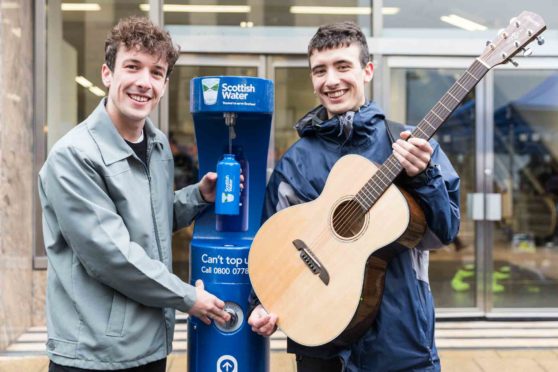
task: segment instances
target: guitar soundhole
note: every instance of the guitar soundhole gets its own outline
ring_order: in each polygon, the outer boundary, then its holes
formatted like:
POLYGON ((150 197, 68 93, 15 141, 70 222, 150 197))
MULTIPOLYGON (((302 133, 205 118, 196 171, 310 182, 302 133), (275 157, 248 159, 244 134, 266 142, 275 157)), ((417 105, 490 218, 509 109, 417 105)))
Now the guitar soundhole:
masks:
POLYGON ((335 209, 332 216, 332 225, 334 230, 341 238, 348 239, 355 237, 361 232, 366 222, 365 213, 360 204, 352 200, 348 200, 340 203, 335 209))

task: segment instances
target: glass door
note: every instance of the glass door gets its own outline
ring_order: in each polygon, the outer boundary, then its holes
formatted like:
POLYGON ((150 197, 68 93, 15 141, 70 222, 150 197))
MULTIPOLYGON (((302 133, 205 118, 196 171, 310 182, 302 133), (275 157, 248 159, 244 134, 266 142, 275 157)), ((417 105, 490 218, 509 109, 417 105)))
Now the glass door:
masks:
MULTIPOLYGON (((173 71, 169 82, 167 99, 168 111, 168 136, 175 163, 175 188, 181 188, 189 184, 197 182, 198 174, 197 150, 195 140, 193 121, 190 111, 190 82, 192 78, 200 76, 230 75, 243 76, 263 76, 264 70, 263 59, 255 56, 229 55, 225 56, 181 55, 173 71)), ((175 274, 185 281, 189 281, 189 247, 193 231, 193 225, 176 232, 173 236, 173 269, 175 274)))
MULTIPOLYGON (((481 86, 477 86, 442 126, 434 137, 439 143, 461 178, 461 212, 462 218, 460 232, 455 242, 439 250, 431 251, 430 258, 430 282, 439 316, 477 316, 482 310, 483 303, 481 270, 483 257, 479 254, 482 248, 476 240, 477 225, 472 219, 467 217, 467 197, 477 192, 478 184, 476 171, 479 160, 477 125, 478 119, 477 114, 478 102, 483 95, 481 86)), ((448 59, 391 57, 386 59, 387 66, 384 70, 383 82, 384 90, 383 99, 387 117, 392 120, 413 125, 417 125, 473 61, 466 59, 448 59)))
POLYGON ((491 283, 492 316, 507 316, 511 313, 524 315, 534 309, 543 316, 558 313, 558 251, 557 209, 558 205, 558 73, 556 61, 542 61, 537 67, 518 70, 499 68, 493 72, 494 102, 491 118, 493 122, 494 175, 492 185, 494 192, 501 195, 502 219, 494 223, 492 240, 493 252, 491 261, 493 276, 491 283))

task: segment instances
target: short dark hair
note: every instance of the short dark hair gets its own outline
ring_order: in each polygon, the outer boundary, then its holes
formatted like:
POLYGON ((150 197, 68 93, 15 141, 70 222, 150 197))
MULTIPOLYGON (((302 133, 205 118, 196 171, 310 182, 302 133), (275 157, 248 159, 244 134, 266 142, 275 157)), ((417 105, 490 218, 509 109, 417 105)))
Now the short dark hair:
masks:
POLYGON ((127 49, 137 48, 141 51, 160 58, 164 58, 168 65, 166 77, 169 77, 176 62, 179 56, 180 47, 174 44, 170 36, 169 32, 155 25, 146 17, 132 16, 120 20, 113 28, 108 35, 105 41, 105 63, 112 72, 114 70, 117 52, 119 47, 123 46, 127 49))
POLYGON ((368 47, 366 38, 359 26, 353 22, 346 21, 344 22, 334 23, 320 26, 308 45, 308 58, 310 58, 315 50, 320 51, 327 49, 333 49, 341 47, 347 47, 354 43, 356 43, 360 48, 360 61, 363 68, 370 60, 368 47))

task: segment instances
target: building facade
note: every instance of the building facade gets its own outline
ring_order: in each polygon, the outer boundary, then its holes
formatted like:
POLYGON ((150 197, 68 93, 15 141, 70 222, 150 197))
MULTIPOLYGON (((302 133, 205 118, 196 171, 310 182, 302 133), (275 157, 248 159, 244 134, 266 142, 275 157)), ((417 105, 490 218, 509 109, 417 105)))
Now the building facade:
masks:
MULTIPOLYGON (((320 24, 346 20, 357 22, 367 34, 375 72, 368 96, 380 104, 390 119, 417 125, 421 120, 480 54, 485 54, 486 39, 498 45, 504 41, 497 33, 525 8, 523 1, 457 1, 447 2, 387 0, 355 0, 351 1, 251 0, 226 1, 93 0, 68 2, 45 0, 0 0, 0 70, 2 75, 0 113, 0 350, 31 325, 44 324, 44 299, 47 260, 42 242, 40 207, 36 190, 36 176, 54 142, 89 114, 105 93, 100 77, 105 36, 118 19, 129 15, 144 15, 168 29, 182 51, 161 106, 152 118, 169 137, 175 154, 176 188, 195 181, 197 174, 197 152, 189 106, 189 79, 207 75, 241 75, 271 78, 275 84, 275 114, 268 163, 270 168, 297 137, 291 125, 318 103, 311 88, 306 51, 308 41, 320 24)), ((548 42, 540 47, 534 42, 534 57, 516 57, 519 67, 508 64, 492 69, 451 116, 436 136, 462 178, 462 226, 458 241, 431 255, 430 275, 439 317, 529 318, 558 316, 558 264, 557 208, 558 202, 558 81, 558 17, 550 0, 529 4, 530 10, 544 16, 548 29, 544 35, 548 42)), ((188 244, 191 228, 174 234, 174 271, 186 281, 188 277, 188 244)))

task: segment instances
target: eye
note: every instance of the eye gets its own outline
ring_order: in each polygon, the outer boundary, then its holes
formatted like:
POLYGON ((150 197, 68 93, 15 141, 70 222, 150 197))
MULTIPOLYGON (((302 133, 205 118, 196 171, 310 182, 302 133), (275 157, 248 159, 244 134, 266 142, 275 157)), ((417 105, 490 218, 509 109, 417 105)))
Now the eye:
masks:
POLYGON ((339 71, 348 71, 350 69, 350 65, 346 64, 342 64, 340 65, 339 66, 339 71))
POLYGON ((158 77, 164 77, 164 75, 163 71, 159 70, 155 70, 153 71, 153 75, 154 75, 158 77))
POLYGON ((126 69, 133 70, 138 70, 138 66, 133 64, 129 64, 125 66, 126 69))
POLYGON ((317 68, 312 71, 312 74, 315 76, 322 76, 324 75, 326 70, 323 68, 317 68))

